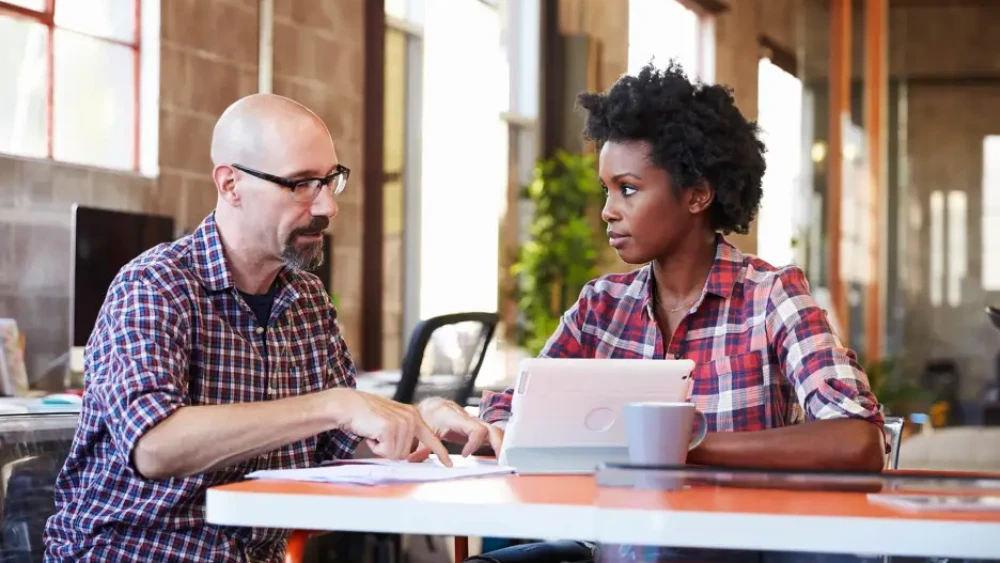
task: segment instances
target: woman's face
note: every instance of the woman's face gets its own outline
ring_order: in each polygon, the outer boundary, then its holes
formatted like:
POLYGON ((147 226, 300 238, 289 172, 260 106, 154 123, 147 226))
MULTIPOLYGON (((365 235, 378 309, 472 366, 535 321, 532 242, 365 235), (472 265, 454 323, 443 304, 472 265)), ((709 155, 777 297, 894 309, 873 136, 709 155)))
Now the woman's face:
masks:
POLYGON ((700 235, 707 219, 706 211, 712 200, 712 190, 704 185, 680 191, 676 190, 670 174, 664 169, 652 163, 649 157, 651 147, 647 141, 609 142, 603 144, 599 159, 599 176, 608 196, 601 217, 608 225, 609 242, 623 261, 629 264, 642 264, 673 254, 682 240, 691 235, 700 235))

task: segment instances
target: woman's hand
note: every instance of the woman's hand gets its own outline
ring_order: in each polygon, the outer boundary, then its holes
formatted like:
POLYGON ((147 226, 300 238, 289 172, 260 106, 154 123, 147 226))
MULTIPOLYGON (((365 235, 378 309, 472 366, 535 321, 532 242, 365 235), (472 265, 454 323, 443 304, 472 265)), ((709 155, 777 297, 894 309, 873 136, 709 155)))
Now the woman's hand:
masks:
MULTIPOLYGON (((454 402, 438 397, 432 397, 422 402, 418 407, 421 416, 434 433, 444 441, 465 445, 462 451, 462 456, 470 456, 488 441, 495 453, 499 454, 503 436, 502 430, 472 416, 463 408, 454 402)), ((422 444, 410 459, 419 461, 429 456, 432 451, 422 444)))

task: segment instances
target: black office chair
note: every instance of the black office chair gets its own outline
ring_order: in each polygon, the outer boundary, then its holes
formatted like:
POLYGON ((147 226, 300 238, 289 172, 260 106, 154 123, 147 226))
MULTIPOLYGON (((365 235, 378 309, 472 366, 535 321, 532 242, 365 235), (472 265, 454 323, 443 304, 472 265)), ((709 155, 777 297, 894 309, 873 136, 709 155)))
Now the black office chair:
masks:
POLYGON ((996 329, 1000 331, 1000 308, 990 305, 988 305, 984 308, 988 318, 996 329))
MULTIPOLYGON (((994 379, 992 383, 988 385, 983 394, 988 402, 983 406, 982 421, 983 426, 1000 426, 1000 405, 997 401, 1000 396, 1000 352, 998 352, 995 358, 994 365, 994 379)), ((986 305, 985 310, 988 319, 995 328, 1000 332, 1000 308, 990 305, 986 305)))
POLYGON ((413 404, 425 396, 451 394, 451 398, 459 405, 466 405, 472 395, 488 347, 494 336, 499 319, 497 313, 481 312, 466 312, 443 315, 424 320, 415 327, 402 362, 400 379, 394 398, 397 402, 413 404), (425 390, 417 391, 423 375, 449 380, 444 385, 432 380, 425 390))

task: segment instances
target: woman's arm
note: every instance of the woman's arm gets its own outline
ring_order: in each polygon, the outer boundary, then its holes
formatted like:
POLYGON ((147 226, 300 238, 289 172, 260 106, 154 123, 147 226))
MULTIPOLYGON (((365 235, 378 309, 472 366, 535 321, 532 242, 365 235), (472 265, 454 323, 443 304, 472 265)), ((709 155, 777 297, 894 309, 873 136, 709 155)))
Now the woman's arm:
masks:
POLYGON ((769 347, 779 360, 782 370, 793 386, 806 415, 807 423, 756 432, 710 434, 689 457, 689 462, 698 464, 799 469, 825 469, 877 471, 883 467, 886 453, 882 416, 865 374, 851 351, 843 347, 831 330, 825 313, 810 295, 806 278, 799 268, 789 267, 779 271, 768 296, 766 323, 769 347))
POLYGON ((838 419, 834 420, 819 420, 802 424, 754 432, 731 432, 709 433, 701 445, 688 455, 688 464, 740 467, 767 469, 822 469, 878 472, 884 465, 884 440, 881 430, 869 421, 854 419, 838 419))

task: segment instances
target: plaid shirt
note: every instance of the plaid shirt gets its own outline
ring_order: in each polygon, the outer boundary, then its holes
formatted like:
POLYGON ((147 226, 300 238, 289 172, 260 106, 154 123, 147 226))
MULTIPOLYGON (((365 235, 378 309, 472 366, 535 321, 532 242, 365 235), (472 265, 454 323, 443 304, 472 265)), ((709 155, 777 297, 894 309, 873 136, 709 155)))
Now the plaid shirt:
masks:
MULTIPOLYGON (((586 284, 577 303, 564 314, 558 328, 541 353, 541 357, 664 359, 688 358, 697 363, 692 376, 691 400, 705 415, 710 431, 756 431, 818 419, 857 418, 883 425, 882 414, 865 375, 852 352, 842 346, 829 327, 825 313, 809 295, 808 284, 801 270, 793 266, 777 269, 755 257, 743 254, 720 236, 715 259, 702 294, 677 327, 668 347, 664 342, 654 316, 650 287, 653 278, 649 264, 630 273, 605 276, 586 284)), ((482 402, 481 419, 495 424, 510 418, 512 388, 502 393, 485 392, 482 402)))
POLYGON ((46 561, 144 561, 281 562, 284 554, 287 530, 216 527, 205 522, 205 491, 209 487, 237 481, 253 470, 305 467, 330 459, 352 457, 357 438, 335 431, 297 442, 224 469, 185 478, 149 480, 136 473, 130 459, 137 442, 147 431, 183 406, 256 402, 306 394, 333 387, 354 386, 355 370, 338 327, 335 310, 316 276, 284 269, 278 276, 275 300, 266 332, 258 328, 255 315, 239 295, 225 261, 214 215, 210 215, 192 235, 151 249, 124 267, 112 283, 86 350, 86 389, 78 428, 70 454, 55 485, 56 514, 50 518, 45 529, 46 561), (263 337, 267 339, 267 369, 260 351, 263 337))

